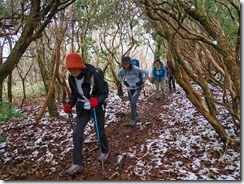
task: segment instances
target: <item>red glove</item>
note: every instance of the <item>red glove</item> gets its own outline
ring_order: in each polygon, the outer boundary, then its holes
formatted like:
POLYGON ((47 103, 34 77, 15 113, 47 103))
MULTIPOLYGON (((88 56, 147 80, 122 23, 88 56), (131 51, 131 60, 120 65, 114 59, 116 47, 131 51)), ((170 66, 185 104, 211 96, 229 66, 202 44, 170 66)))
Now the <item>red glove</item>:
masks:
POLYGON ((68 112, 69 114, 72 108, 72 105, 70 104, 66 105, 64 108, 64 112, 68 114, 68 112))
POLYGON ((95 108, 98 104, 98 102, 97 98, 93 97, 89 99, 91 108, 95 108))

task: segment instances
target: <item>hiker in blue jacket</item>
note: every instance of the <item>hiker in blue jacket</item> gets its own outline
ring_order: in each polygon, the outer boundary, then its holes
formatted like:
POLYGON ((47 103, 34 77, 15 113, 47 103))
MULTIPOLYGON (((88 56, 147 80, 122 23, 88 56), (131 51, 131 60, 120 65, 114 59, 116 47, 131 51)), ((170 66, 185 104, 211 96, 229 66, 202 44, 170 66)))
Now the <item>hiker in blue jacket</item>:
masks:
POLYGON ((131 63, 131 58, 127 56, 123 56, 122 59, 122 67, 116 74, 120 82, 121 82, 126 86, 128 90, 128 94, 130 102, 131 110, 131 118, 130 122, 128 122, 127 126, 134 126, 136 125, 136 121, 138 116, 137 111, 137 102, 141 92, 143 84, 144 84, 149 75, 149 72, 146 70, 142 68, 140 68, 136 66, 131 63))
POLYGON ((167 77, 167 71, 165 67, 161 61, 159 60, 161 59, 156 59, 154 62, 154 64, 152 68, 151 77, 155 78, 154 79, 154 82, 156 86, 155 97, 157 100, 160 99, 161 95, 162 95, 163 98, 165 98, 165 80, 167 77), (162 94, 160 94, 161 92, 162 94))

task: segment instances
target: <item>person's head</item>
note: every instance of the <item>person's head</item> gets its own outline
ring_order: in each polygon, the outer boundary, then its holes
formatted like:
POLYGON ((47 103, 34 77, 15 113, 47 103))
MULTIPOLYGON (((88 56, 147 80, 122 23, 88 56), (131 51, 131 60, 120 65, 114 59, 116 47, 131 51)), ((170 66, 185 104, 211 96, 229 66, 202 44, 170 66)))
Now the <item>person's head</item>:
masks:
POLYGON ((159 67, 162 63, 160 59, 157 59, 154 61, 154 65, 157 67, 159 67))
POLYGON ((131 58, 128 56, 123 56, 122 59, 122 65, 124 69, 128 69, 131 65, 131 58))
POLYGON ((75 53, 71 53, 66 56, 66 67, 69 71, 71 75, 75 77, 79 76, 83 71, 84 73, 84 70, 86 67, 82 60, 81 56, 79 54, 75 53))

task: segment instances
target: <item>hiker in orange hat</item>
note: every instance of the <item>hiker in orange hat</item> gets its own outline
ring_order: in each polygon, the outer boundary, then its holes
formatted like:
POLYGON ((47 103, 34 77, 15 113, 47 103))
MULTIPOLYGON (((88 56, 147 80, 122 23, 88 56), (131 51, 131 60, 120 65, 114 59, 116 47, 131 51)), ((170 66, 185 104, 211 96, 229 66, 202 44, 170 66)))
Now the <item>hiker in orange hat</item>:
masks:
POLYGON ((73 175, 77 173, 82 171, 84 167, 83 162, 82 152, 83 146, 83 141, 84 131, 87 124, 92 117, 97 119, 97 127, 96 127, 98 131, 101 149, 101 153, 98 160, 103 162, 107 160, 109 153, 109 147, 104 127, 105 119, 105 109, 106 103, 105 101, 108 96, 108 88, 105 84, 102 78, 98 75, 97 70, 93 65, 88 64, 84 64, 82 59, 80 55, 76 53, 71 53, 66 56, 66 68, 69 70, 70 74, 68 79, 71 92, 68 103, 64 108, 64 112, 68 114, 71 113, 73 107, 76 106, 76 114, 77 112, 76 122, 73 133, 73 142, 74 146, 73 155, 73 160, 72 164, 70 168, 66 170, 66 173, 73 175), (93 112, 97 112, 94 116, 93 112))

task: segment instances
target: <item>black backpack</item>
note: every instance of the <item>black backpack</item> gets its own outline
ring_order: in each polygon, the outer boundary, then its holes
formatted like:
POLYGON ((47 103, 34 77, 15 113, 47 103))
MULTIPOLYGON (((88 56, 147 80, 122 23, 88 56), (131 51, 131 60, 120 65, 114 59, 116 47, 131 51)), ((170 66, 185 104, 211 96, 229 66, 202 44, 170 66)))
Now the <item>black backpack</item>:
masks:
POLYGON ((109 88, 108 83, 109 82, 105 81, 104 74, 101 68, 95 68, 95 71, 102 80, 104 84, 105 89, 106 87, 107 95, 109 92, 109 88))
POLYGON ((109 86, 107 82, 108 81, 105 81, 103 70, 101 68, 97 68, 92 65, 88 64, 86 64, 88 70, 90 71, 92 75, 90 79, 91 80, 91 84, 94 86, 95 86, 94 79, 93 75, 94 77, 94 75, 98 75, 103 82, 105 91, 106 91, 108 97, 109 90, 109 86))

